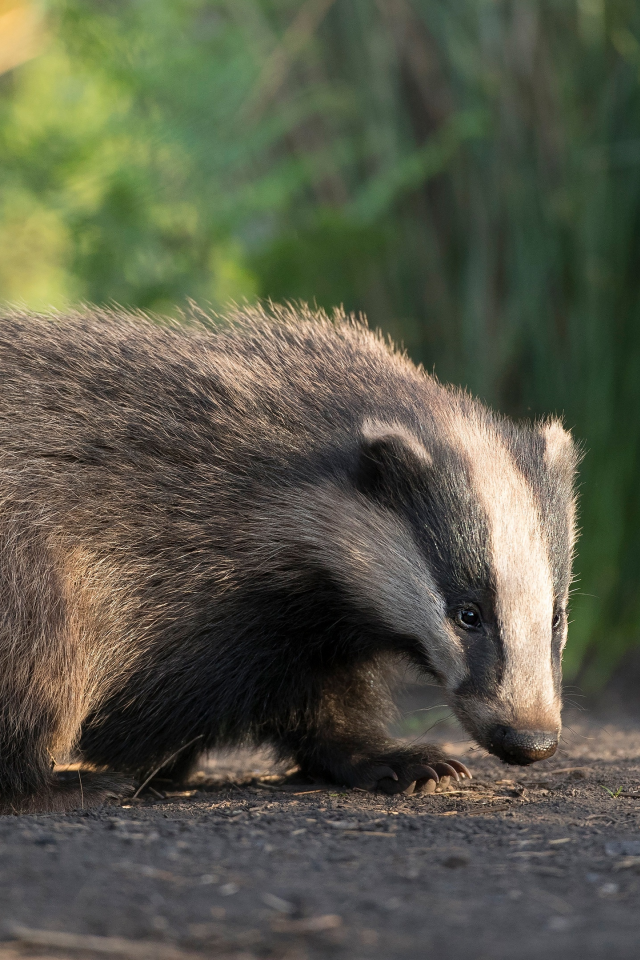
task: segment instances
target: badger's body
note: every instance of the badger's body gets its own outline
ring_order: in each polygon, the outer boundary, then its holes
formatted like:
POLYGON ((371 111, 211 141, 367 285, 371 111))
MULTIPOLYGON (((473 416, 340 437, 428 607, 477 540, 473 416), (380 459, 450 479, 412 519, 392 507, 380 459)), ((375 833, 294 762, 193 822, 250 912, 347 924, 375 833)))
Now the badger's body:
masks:
MULTIPOLYGON (((525 763, 552 754, 560 728, 560 671, 573 540, 575 452, 569 436, 557 422, 517 428, 460 392, 443 387, 359 324, 290 310, 248 311, 222 330, 162 327, 143 318, 94 313, 69 319, 9 315, 0 324, 0 788, 4 809, 63 808, 79 804, 78 785, 53 778, 51 760, 76 756, 96 767, 142 775, 163 764, 178 777, 208 748, 245 741, 270 743, 317 778, 396 791, 452 771, 436 747, 407 747, 388 740, 384 727, 387 700, 381 667, 392 656, 411 661, 441 683, 456 714, 479 743, 508 760, 525 763)), ((84 803, 100 800, 106 783, 83 772, 84 803)))

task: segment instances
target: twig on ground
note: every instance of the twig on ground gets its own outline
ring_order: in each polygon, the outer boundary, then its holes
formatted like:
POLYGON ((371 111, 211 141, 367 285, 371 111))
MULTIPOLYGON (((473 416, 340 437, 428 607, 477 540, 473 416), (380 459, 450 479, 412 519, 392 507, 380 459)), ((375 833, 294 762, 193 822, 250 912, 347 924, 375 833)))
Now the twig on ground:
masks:
MULTIPOLYGON (((12 936, 23 945, 68 951, 82 951, 116 957, 123 957, 129 960, 201 960, 202 955, 191 952, 186 952, 175 946, 149 941, 137 941, 119 937, 107 937, 46 930, 32 929, 20 926, 11 927, 12 936)), ((249 960, 248 955, 227 955, 227 960, 249 960)), ((217 960, 226 960, 222 956, 217 960)))
POLYGON ((202 738, 203 735, 198 735, 190 741, 182 746, 171 755, 160 763, 137 789, 131 798, 133 800, 137 799, 142 791, 151 781, 160 770, 178 756, 182 752, 198 740, 202 738))

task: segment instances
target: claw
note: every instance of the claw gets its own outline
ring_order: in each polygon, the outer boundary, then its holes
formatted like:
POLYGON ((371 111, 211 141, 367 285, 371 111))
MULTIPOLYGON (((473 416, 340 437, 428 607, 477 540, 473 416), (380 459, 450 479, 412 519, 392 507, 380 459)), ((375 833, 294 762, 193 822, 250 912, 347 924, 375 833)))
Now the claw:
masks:
POLYGON ((379 790, 384 793, 393 794, 400 792, 398 785, 398 775, 389 765, 381 765, 373 769, 372 774, 374 779, 373 788, 379 790))
POLYGON ((446 762, 451 766, 464 778, 472 779, 472 775, 468 768, 464 764, 459 761, 455 760, 450 760, 446 762))
POLYGON ((371 771, 371 775, 374 780, 378 780, 386 778, 390 778, 396 781, 398 780, 398 775, 390 766, 384 765, 376 767, 371 771))
POLYGON ((440 776, 441 777, 453 777, 456 781, 460 780, 459 772, 454 765, 455 761, 453 762, 439 762, 435 764, 435 768, 440 776))
POLYGON ((403 792, 405 795, 410 796, 415 793, 430 792, 434 792, 426 789, 428 783, 433 784, 433 791, 440 778, 435 768, 427 765, 421 765, 411 769, 411 775, 416 778, 407 786, 403 792))
POLYGON ((440 778, 435 768, 425 765, 421 767, 420 775, 416 777, 416 781, 419 787, 420 786, 428 781, 433 780, 436 784, 439 783, 440 778))
POLYGON ((391 758, 389 763, 362 767, 360 786, 390 794, 404 794, 411 797, 414 793, 433 793, 438 783, 448 786, 451 779, 458 781, 463 778, 471 779, 471 774, 464 764, 455 760, 437 761, 431 765, 420 763, 406 763, 406 758, 400 755, 398 759, 400 774, 390 764, 391 762, 396 763, 396 758, 391 758))

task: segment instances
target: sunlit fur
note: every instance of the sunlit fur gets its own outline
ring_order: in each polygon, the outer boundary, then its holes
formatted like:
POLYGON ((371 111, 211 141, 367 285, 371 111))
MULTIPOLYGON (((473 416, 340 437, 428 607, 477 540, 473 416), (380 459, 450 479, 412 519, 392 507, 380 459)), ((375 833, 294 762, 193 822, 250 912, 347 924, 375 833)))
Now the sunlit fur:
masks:
POLYGON ((389 659, 408 659, 441 683, 452 705, 473 736, 490 748, 489 728, 496 722, 539 730, 559 728, 561 654, 567 619, 552 637, 551 617, 566 606, 573 546, 575 450, 559 422, 519 426, 497 417, 465 394, 442 386, 365 327, 338 314, 331 319, 302 308, 245 309, 217 328, 194 317, 181 326, 98 310, 70 317, 5 316, 0 326, 0 568, 2 607, 0 626, 0 793, 4 810, 66 809, 80 803, 79 784, 52 776, 52 761, 79 757, 99 772, 82 774, 84 804, 99 802, 123 784, 100 770, 140 776, 165 763, 165 772, 181 778, 205 749, 239 742, 268 743, 314 776, 352 785, 375 786, 381 769, 392 767, 402 787, 416 766, 443 759, 436 747, 400 745, 388 738, 385 725, 390 703, 384 676, 389 659), (474 638, 457 629, 451 609, 471 598, 485 610, 486 632, 474 638))

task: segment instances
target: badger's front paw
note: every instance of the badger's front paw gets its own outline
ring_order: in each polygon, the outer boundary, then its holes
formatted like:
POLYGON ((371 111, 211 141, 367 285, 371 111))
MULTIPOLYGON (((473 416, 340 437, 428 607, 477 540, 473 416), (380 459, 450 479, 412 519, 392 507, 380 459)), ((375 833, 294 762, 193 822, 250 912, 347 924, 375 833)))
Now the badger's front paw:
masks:
POLYGON ((463 778, 471 779, 472 775, 466 766, 457 760, 408 757, 399 753, 386 756, 374 762, 359 764, 357 768, 357 782, 351 785, 374 791, 379 791, 389 794, 403 793, 408 796, 417 793, 433 793, 441 778, 447 777, 457 781, 463 778))

